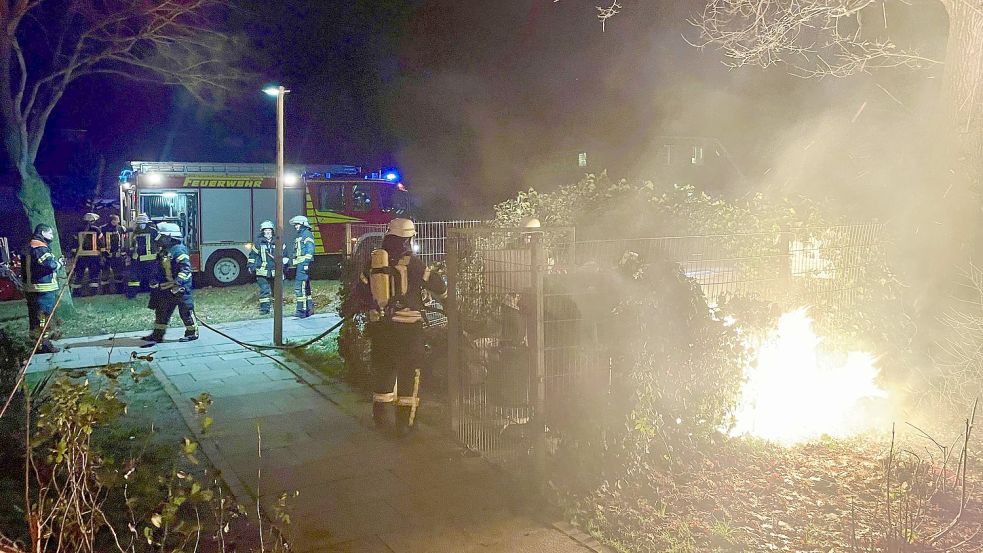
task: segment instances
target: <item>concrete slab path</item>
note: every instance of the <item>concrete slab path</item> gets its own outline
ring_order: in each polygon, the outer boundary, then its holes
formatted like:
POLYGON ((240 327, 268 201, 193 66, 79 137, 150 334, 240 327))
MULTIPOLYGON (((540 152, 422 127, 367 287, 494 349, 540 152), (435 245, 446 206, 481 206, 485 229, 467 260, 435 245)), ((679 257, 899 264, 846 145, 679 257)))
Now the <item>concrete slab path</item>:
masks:
MULTIPOLYGON (((152 368, 199 439, 202 448, 242 504, 254 504, 258 495, 268 514, 281 493, 300 493, 290 500, 292 549, 301 552, 399 553, 424 552, 586 552, 601 549, 583 534, 538 519, 525 509, 512 483, 487 462, 471 455, 437 429, 423 426, 409 438, 396 439, 372 429, 369 402, 340 382, 331 381, 273 350, 257 354, 203 327, 200 340, 187 343, 167 342, 143 349, 136 333, 58 341, 61 353, 36 356, 29 371, 90 367, 130 359, 132 353, 153 355, 152 368), (215 400, 209 411, 215 424, 202 436, 189 399, 207 391, 215 400), (257 441, 261 437, 261 458, 257 441)), ((269 344, 272 336, 272 318, 219 325, 221 330, 249 343, 269 344)), ((313 337, 339 320, 334 315, 318 315, 305 320, 284 320, 284 338, 296 340, 313 337)), ((168 331, 174 340, 182 334, 175 328, 168 331)))

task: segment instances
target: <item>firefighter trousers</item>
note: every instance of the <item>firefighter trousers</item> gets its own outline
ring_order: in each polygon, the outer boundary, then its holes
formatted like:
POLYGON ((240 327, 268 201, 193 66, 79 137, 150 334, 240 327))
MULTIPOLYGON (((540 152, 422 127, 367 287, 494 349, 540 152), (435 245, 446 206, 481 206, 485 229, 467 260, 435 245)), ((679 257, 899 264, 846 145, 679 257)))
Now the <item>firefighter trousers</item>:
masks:
POLYGON ((143 261, 133 260, 129 268, 126 294, 128 298, 132 299, 136 297, 138 293, 147 289, 156 269, 159 265, 156 260, 151 260, 143 261))
POLYGON ((84 283, 88 282, 87 290, 91 293, 97 294, 100 286, 100 276, 102 264, 102 257, 98 255, 80 256, 76 258, 74 271, 72 280, 70 287, 74 295, 82 294, 84 283))
POLYGON ((152 335, 159 339, 163 338, 171 317, 176 309, 185 325, 185 336, 197 335, 198 330, 197 323, 194 313, 194 306, 193 297, 190 291, 178 295, 166 290, 151 290, 151 297, 148 307, 155 310, 155 322, 152 335))
POLYGON ((266 314, 269 313, 272 305, 272 289, 274 280, 274 277, 257 275, 256 280, 259 290, 259 309, 262 314, 266 314))
POLYGON ((294 290, 296 305, 296 311, 295 316, 300 317, 307 317, 313 314, 313 303, 312 292, 309 273, 305 269, 298 267, 296 272, 294 290))
POLYGON ((412 426, 419 400, 420 373, 424 360, 424 339, 422 322, 412 323, 398 323, 390 321, 380 321, 369 324, 368 333, 371 345, 370 358, 374 381, 373 388, 374 415, 379 412, 379 407, 386 404, 395 404, 397 413, 397 425, 412 426))
MULTIPOLYGON (((55 290, 50 292, 25 292, 25 296, 28 312, 30 337, 35 340, 40 336, 45 324, 51 316, 56 302, 58 293, 55 290)), ((50 349, 51 345, 48 335, 52 329, 49 324, 49 330, 42 338, 42 351, 50 349)))
POLYGON ((125 264, 124 258, 118 255, 112 255, 105 258, 105 264, 101 276, 101 283, 103 287, 104 293, 116 294, 122 292, 121 288, 124 282, 125 264))

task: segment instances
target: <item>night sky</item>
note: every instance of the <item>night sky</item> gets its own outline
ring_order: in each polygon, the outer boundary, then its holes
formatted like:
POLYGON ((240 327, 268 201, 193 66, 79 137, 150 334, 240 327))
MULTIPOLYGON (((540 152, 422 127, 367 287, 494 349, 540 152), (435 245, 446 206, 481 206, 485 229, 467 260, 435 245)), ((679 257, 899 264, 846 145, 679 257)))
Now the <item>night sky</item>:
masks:
MULTIPOLYGON (((242 64, 260 76, 228 97, 221 106, 202 105, 180 90, 118 80, 88 79, 71 89, 52 119, 38 166, 45 175, 81 173, 95 175, 101 157, 105 162, 103 181, 111 194, 114 179, 127 160, 272 162, 275 144, 275 101, 259 92, 263 82, 281 82, 293 91, 287 96, 287 162, 356 164, 366 167, 399 165, 410 188, 422 199, 423 215, 464 217, 488 215, 491 205, 526 187, 548 188, 577 176, 576 153, 589 151, 592 170, 609 169, 614 176, 651 177, 654 153, 662 135, 710 136, 721 139, 747 174, 767 174, 777 148, 801 122, 830 114, 849 117, 866 101, 866 117, 893 117, 899 108, 874 86, 886 84, 900 97, 918 88, 925 78, 883 76, 816 82, 789 77, 780 70, 728 69, 713 52, 702 52, 686 44, 681 35, 691 32, 685 18, 700 8, 702 2, 622 2, 626 9, 601 32, 592 0, 411 1, 361 0, 247 0, 227 19, 227 31, 247 38, 256 52, 244 55, 242 64)), ((929 51, 943 44, 932 31, 915 36, 929 51)), ((894 17, 893 24, 904 32, 904 22, 894 17)), ((927 11, 910 17, 925 20, 927 11)))

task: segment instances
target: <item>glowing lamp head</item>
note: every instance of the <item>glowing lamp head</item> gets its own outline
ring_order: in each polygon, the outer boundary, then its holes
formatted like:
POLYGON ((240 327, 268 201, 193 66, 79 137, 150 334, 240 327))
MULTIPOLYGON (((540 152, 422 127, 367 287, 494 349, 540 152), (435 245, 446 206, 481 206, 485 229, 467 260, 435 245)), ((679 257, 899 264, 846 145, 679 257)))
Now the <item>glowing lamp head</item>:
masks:
POLYGON ((273 97, 277 97, 279 94, 279 88, 274 86, 270 86, 263 89, 263 92, 268 95, 273 97))
POLYGON ((295 185, 299 180, 298 175, 293 173, 285 173, 283 179, 284 177, 284 184, 290 186, 295 185))
POLYGON ((149 184, 154 185, 158 185, 162 183, 164 179, 162 174, 158 173, 148 173, 145 178, 149 184))

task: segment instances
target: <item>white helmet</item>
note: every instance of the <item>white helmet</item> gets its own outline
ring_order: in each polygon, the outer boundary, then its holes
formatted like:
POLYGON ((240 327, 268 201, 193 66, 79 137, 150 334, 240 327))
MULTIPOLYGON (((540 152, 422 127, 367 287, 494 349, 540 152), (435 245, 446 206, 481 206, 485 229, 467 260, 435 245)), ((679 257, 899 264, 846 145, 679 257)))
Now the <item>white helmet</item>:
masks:
POLYGON ((409 238, 416 235, 415 225, 411 220, 403 218, 396 218, 389 222, 386 234, 393 235, 404 238, 409 238))
POLYGON ((294 224, 298 224, 305 227, 310 227, 309 221, 307 217, 303 215, 297 215, 290 219, 289 223, 292 225, 294 224))
POLYGON ((259 227, 261 231, 264 230, 268 229, 270 230, 274 230, 274 226, 273 222, 267 220, 262 222, 259 227))
POLYGON ((147 214, 145 213, 141 213, 136 216, 134 223, 139 224, 149 224, 150 220, 147 214))
POLYGON ((522 219, 519 226, 524 229, 540 229, 542 226, 540 220, 536 217, 530 216, 522 219))
POLYGON ((163 222, 159 224, 157 229, 160 234, 168 236, 175 239, 182 239, 182 232, 179 226, 175 223, 163 222))
POLYGON ((94 222, 99 220, 99 215, 95 213, 91 212, 84 214, 83 219, 86 222, 94 222))

